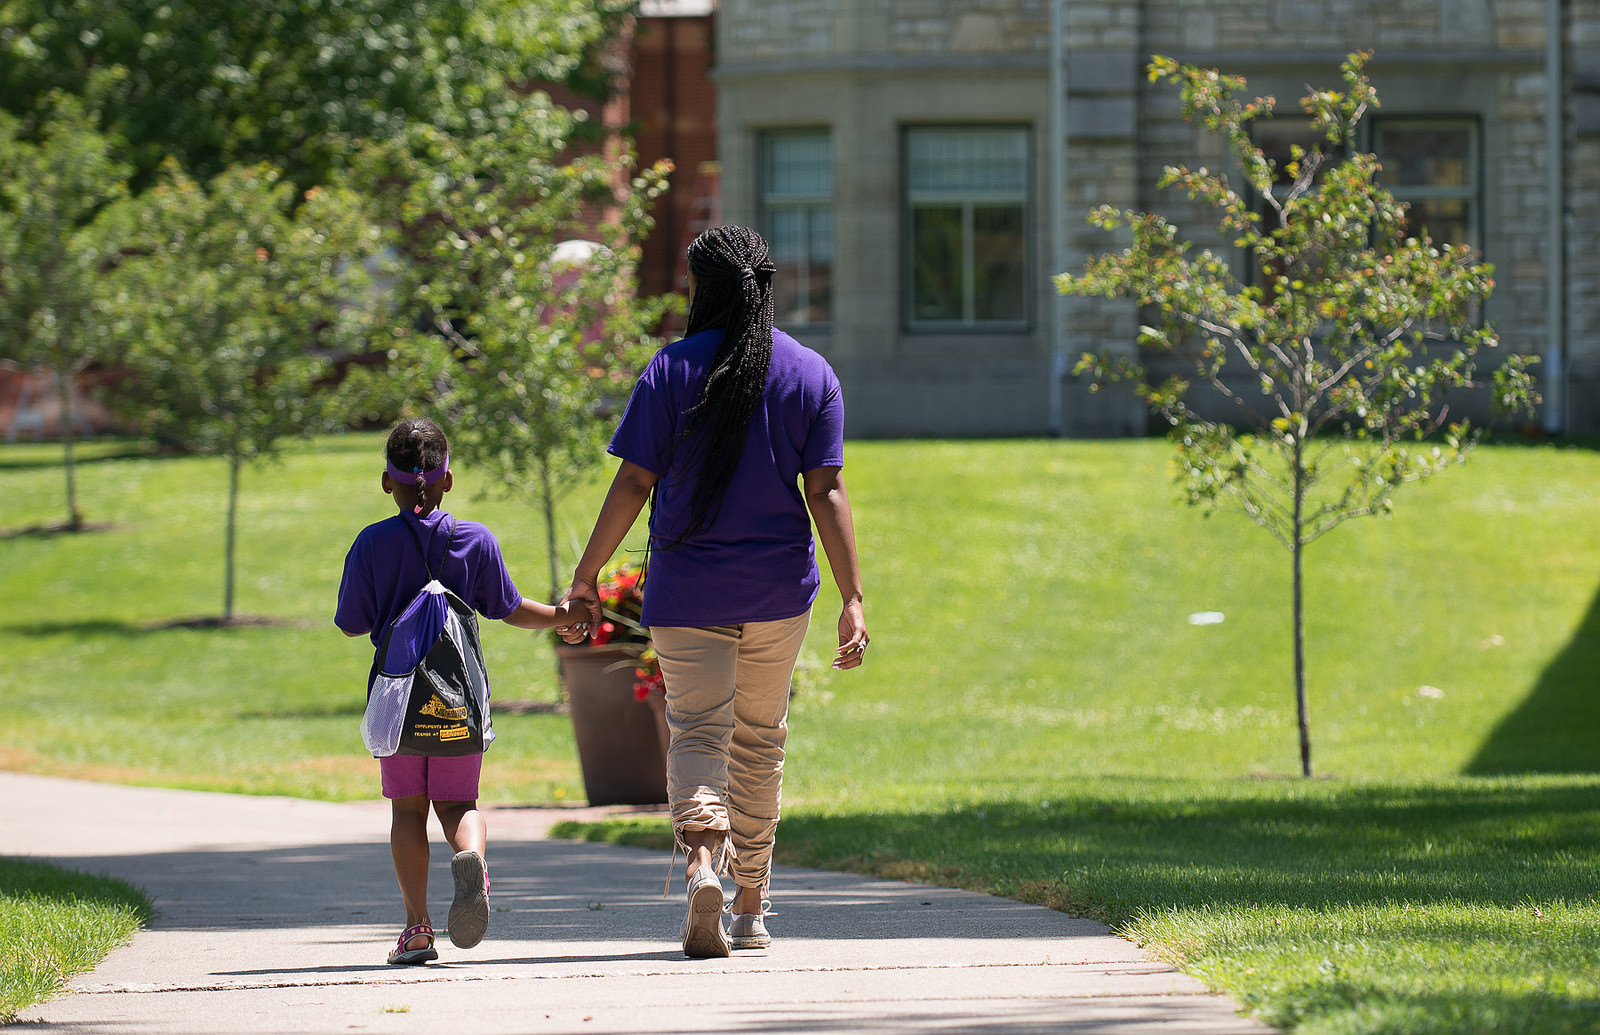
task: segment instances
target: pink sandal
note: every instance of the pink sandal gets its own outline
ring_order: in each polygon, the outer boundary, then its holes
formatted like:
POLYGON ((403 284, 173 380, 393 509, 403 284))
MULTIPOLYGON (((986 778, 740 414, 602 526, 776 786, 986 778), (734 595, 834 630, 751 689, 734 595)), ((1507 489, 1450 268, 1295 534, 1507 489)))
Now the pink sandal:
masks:
POLYGON ((393 965, 408 965, 421 964, 438 958, 438 954, 434 946, 434 929, 426 923, 411 926, 404 930, 399 937, 395 949, 388 954, 387 963, 393 965), (418 949, 407 949, 409 941, 419 936, 428 938, 428 946, 418 949))

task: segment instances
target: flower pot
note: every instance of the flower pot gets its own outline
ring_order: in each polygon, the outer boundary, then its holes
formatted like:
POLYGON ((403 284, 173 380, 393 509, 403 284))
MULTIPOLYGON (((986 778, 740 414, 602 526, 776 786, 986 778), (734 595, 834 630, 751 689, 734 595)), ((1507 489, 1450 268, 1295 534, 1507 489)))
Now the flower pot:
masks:
POLYGON ((636 653, 614 648, 579 646, 557 646, 563 681, 566 687, 587 799, 591 805, 666 803, 664 711, 634 697, 636 653))

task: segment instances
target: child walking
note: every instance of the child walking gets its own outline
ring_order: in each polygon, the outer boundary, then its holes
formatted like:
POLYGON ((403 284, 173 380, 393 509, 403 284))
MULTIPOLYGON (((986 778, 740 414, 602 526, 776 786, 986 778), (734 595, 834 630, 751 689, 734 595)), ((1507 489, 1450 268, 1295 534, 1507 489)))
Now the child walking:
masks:
MULTIPOLYGON (((483 616, 528 630, 573 625, 587 618, 581 608, 545 604, 522 598, 507 572, 497 539, 485 525, 456 519, 441 509, 443 495, 453 487, 447 437, 434 421, 420 418, 399 421, 388 435, 382 489, 393 497, 400 513, 363 529, 347 554, 334 623, 349 636, 369 635, 376 648, 389 625, 435 574, 440 582, 483 616)), ((484 938, 489 917, 485 819, 476 807, 482 754, 449 757, 395 755, 379 758, 383 796, 392 801, 391 850, 405 911, 405 928, 387 959, 389 964, 419 964, 438 958, 427 900, 429 849, 427 826, 430 803, 454 854, 451 864, 455 895, 447 918, 447 933, 456 947, 471 948, 484 938)))

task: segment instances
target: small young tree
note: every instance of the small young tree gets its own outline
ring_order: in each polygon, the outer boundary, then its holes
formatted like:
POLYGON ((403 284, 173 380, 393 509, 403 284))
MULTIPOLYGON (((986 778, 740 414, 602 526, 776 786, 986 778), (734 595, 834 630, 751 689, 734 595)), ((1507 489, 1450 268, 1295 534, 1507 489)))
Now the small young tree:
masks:
POLYGON ((567 490, 601 461, 608 437, 607 411, 625 403, 635 375, 659 343, 651 335, 668 301, 636 298, 638 245, 649 225, 647 204, 664 190, 666 167, 652 168, 630 182, 617 182, 617 162, 599 154, 562 160, 573 116, 537 97, 528 100, 533 115, 464 141, 431 129, 416 129, 405 141, 375 146, 356 166, 365 191, 383 197, 401 231, 403 289, 393 294, 421 306, 419 328, 400 327, 387 369, 351 380, 373 416, 400 405, 433 413, 448 430, 456 453, 511 493, 532 499, 543 516, 552 595, 560 590, 556 506, 567 490))
MULTIPOLYGON (((1078 367, 1102 379, 1132 379, 1151 408, 1170 422, 1188 502, 1212 507, 1230 502, 1289 549, 1291 555, 1294 677, 1302 773, 1312 776, 1303 612, 1304 548, 1352 517, 1389 513, 1395 489, 1463 461, 1480 433, 1451 415, 1446 394, 1478 386, 1477 354, 1498 342, 1474 317, 1493 286, 1490 268, 1464 247, 1432 241, 1425 227, 1408 226, 1407 207, 1379 184, 1380 163, 1356 148, 1359 121, 1379 101, 1363 70, 1369 55, 1357 53, 1341 65, 1345 90, 1312 90, 1300 103, 1321 143, 1314 151, 1296 148, 1281 169, 1251 140, 1251 123, 1274 113, 1271 96, 1240 101, 1246 80, 1156 57, 1149 78, 1179 85, 1184 117, 1221 136, 1244 178, 1237 189, 1226 172, 1168 166, 1160 181, 1213 209, 1221 239, 1234 242, 1258 271, 1253 281, 1237 278, 1230 258, 1182 239, 1180 229, 1158 214, 1099 208, 1089 221, 1109 231, 1131 230, 1131 247, 1091 259, 1082 274, 1057 277, 1061 292, 1135 299, 1160 321, 1140 328, 1140 345, 1192 358, 1196 381, 1233 405, 1236 422, 1207 419, 1189 406, 1191 380, 1180 376, 1152 384, 1138 365, 1086 354, 1078 367), (1231 364, 1243 364, 1249 376, 1230 381, 1231 364)), ((1493 402, 1498 412, 1529 408, 1535 402, 1526 356, 1508 356, 1493 374, 1493 402)))
POLYGON ((77 496, 75 461, 75 385, 78 375, 103 356, 105 345, 95 303, 99 274, 116 246, 109 243, 107 209, 126 194, 127 168, 113 157, 108 139, 96 130, 94 117, 77 97, 53 92, 39 126, 30 133, 21 120, 0 112, 0 355, 49 372, 57 389, 64 458, 68 530, 82 529, 84 522, 77 496))
POLYGON ((361 335, 364 309, 349 302, 366 292, 364 261, 379 253, 383 242, 352 195, 316 189, 301 197, 269 167, 230 168, 204 188, 169 164, 162 183, 128 206, 139 250, 115 272, 115 304, 133 380, 119 396, 141 429, 162 441, 228 460, 228 476, 222 622, 233 620, 236 520, 241 466, 274 456, 282 438, 321 428, 321 389, 330 372, 329 350, 361 335))

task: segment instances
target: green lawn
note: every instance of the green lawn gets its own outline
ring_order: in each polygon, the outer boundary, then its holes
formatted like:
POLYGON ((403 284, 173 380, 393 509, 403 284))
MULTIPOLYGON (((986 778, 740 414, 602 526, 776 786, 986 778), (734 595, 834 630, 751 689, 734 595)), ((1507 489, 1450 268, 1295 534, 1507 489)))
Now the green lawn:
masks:
MULTIPOLYGON (((825 669, 837 599, 825 590, 807 646, 808 677, 794 707, 781 850, 789 861, 954 882, 1095 915, 1256 1009, 1267 1022, 1305 1032, 1600 1030, 1600 861, 1600 696, 1593 692, 1600 661, 1600 453, 1552 445, 1480 448, 1466 467, 1400 493, 1394 519, 1355 522, 1311 548, 1306 569, 1314 781, 1300 780, 1289 662, 1288 553, 1238 516, 1202 516, 1177 502, 1163 441, 851 442, 848 457, 874 644, 867 668, 843 675, 825 669), (1199 611, 1224 612, 1219 625, 1190 625, 1199 611)), ((376 435, 323 439, 244 479, 238 609, 274 621, 220 630, 181 623, 219 612, 224 467, 212 460, 119 457, 84 465, 86 515, 113 527, 81 535, 26 534, 0 539, 0 590, 12 604, 0 622, 0 700, 17 719, 0 730, 0 767, 137 782, 334 798, 375 796, 377 782, 356 730, 369 651, 330 626, 342 554, 361 525, 387 515, 376 435)), ((486 770, 486 798, 537 803, 582 795, 568 721, 557 715, 503 715, 486 770)), ((55 449, 0 448, 6 528, 58 522, 64 509, 55 449)), ((527 506, 474 498, 471 468, 460 470, 450 508, 495 527, 525 592, 542 594, 542 529, 527 506)), ((497 625, 485 634, 497 699, 556 699, 553 665, 544 640, 497 625)), ((561 538, 577 546, 604 480, 574 488, 561 538)))
MULTIPOLYGON (((375 762, 362 751, 358 729, 372 649, 366 639, 348 639, 331 624, 343 558, 359 528, 395 512, 377 484, 382 470, 381 436, 336 437, 291 452, 282 462, 245 470, 240 507, 236 611, 246 621, 225 629, 203 624, 221 614, 226 470, 221 461, 123 456, 82 465, 80 486, 87 519, 111 528, 77 535, 28 532, 0 540, 0 589, 12 603, 0 625, 0 651, 11 663, 0 677, 0 697, 19 719, 0 736, 0 766, 59 775, 215 790, 345 799, 377 796, 375 762)), ((567 718, 537 714, 496 717, 498 742, 484 792, 495 799, 544 801, 583 796, 567 718)), ((474 501, 470 471, 460 473, 448 504, 463 515, 487 521, 501 536, 514 576, 529 596, 547 596, 543 535, 530 508, 507 501, 474 501)), ((0 484, 12 503, 5 525, 26 531, 61 520, 63 491, 57 447, 0 448, 0 484)), ((489 622, 484 645, 496 695, 503 700, 555 701, 560 695, 552 655, 543 637, 489 622)))
POLYGON ((9 1023, 20 1010, 52 996, 73 976, 91 969, 110 951, 127 941, 149 914, 150 903, 146 897, 124 882, 64 870, 34 861, 0 857, 0 1024, 9 1023))

